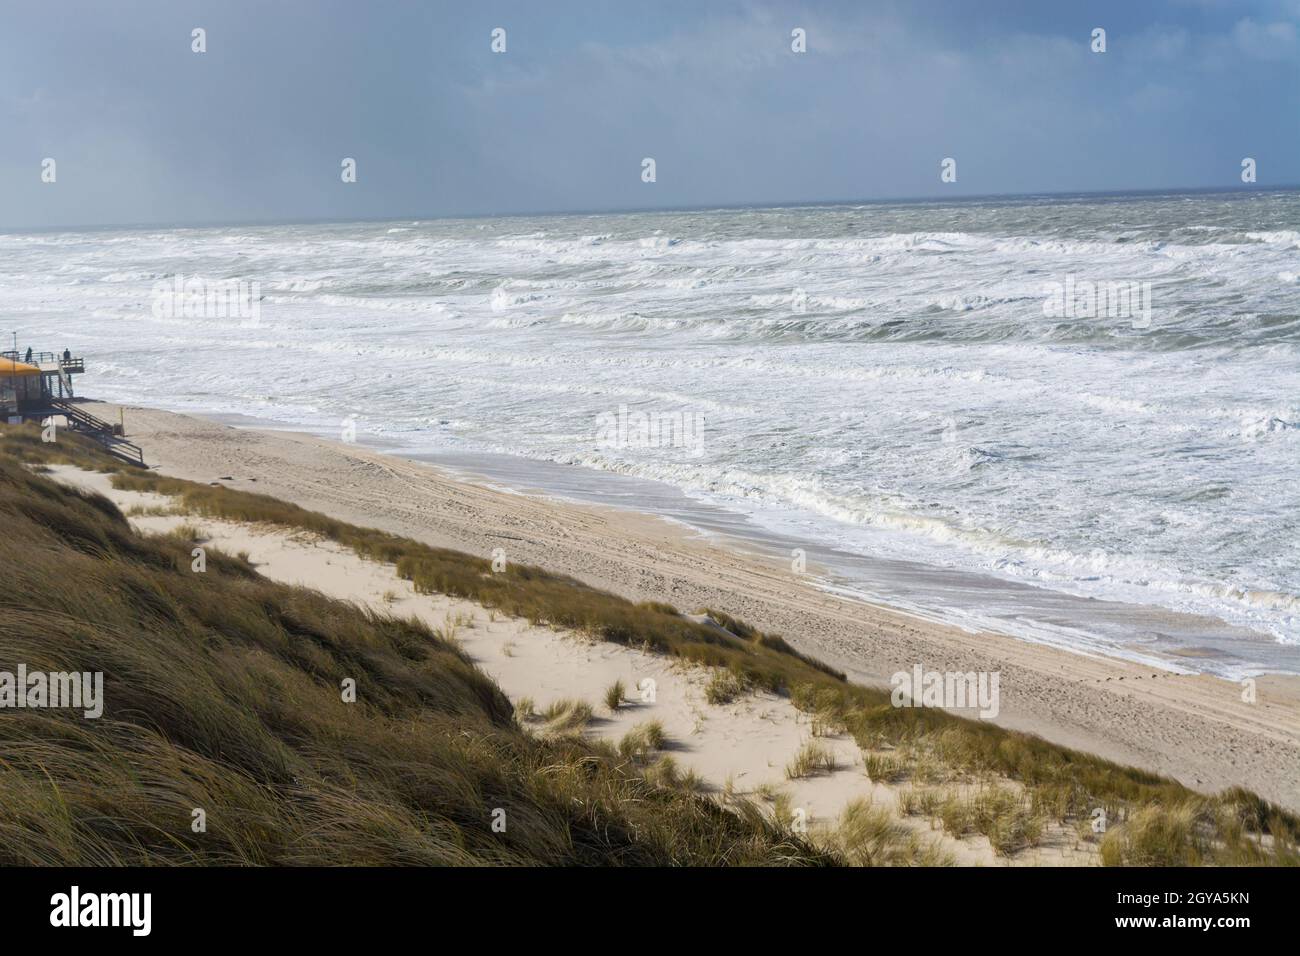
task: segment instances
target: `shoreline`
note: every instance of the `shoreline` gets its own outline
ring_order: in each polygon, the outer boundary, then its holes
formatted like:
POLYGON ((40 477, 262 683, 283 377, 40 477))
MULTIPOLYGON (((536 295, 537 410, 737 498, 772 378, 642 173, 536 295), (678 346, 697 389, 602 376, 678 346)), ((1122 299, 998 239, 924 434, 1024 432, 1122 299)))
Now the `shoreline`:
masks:
MULTIPOLYGON (((358 436, 356 445, 383 455, 429 466, 453 478, 536 499, 603 507, 669 521, 728 550, 737 551, 778 567, 788 566, 797 550, 806 566, 799 574, 821 591, 974 634, 988 632, 1081 655, 1117 659, 1183 674, 1206 674, 1235 682, 1264 675, 1300 676, 1300 655, 1294 647, 1219 616, 1142 601, 1099 596, 976 570, 873 554, 823 538, 827 529, 791 526, 657 480, 559 462, 491 452, 421 451, 403 442, 358 436)), ((306 425, 237 413, 187 411, 178 413, 236 428, 305 435, 329 443, 332 434, 306 425)))
POLYGON ((788 568, 797 550, 807 566, 798 575, 818 590, 973 634, 988 632, 1077 654, 1112 658, 1180 673, 1206 674, 1231 681, 1268 674, 1300 677, 1300 661, 1295 648, 1280 645, 1269 637, 1215 617, 1143 603, 1127 603, 998 577, 985 573, 855 553, 836 545, 770 528, 750 514, 698 498, 685 491, 660 482, 577 466, 497 454, 407 453, 400 448, 376 445, 373 450, 439 469, 450 476, 527 497, 603 507, 665 520, 726 550, 738 552, 775 566, 788 568), (1241 656, 1243 648, 1252 655, 1251 661, 1241 656), (956 594, 966 603, 953 603, 956 594))
POLYGON ((695 534, 677 521, 616 507, 538 497, 482 484, 428 462, 286 430, 237 428, 196 417, 127 406, 128 436, 145 449, 146 460, 164 474, 261 492, 356 523, 398 533, 435 545, 487 556, 502 547, 510 561, 539 565, 635 600, 664 600, 688 611, 710 606, 784 637, 800 650, 838 667, 859 683, 883 687, 891 674, 920 664, 932 670, 1001 672, 1002 708, 996 723, 1176 778, 1192 789, 1208 793, 1240 784, 1293 809, 1300 808, 1300 676, 1267 675, 1256 679, 1256 703, 1244 702, 1240 685, 1213 676, 1180 674, 1156 666, 1087 655, 986 631, 972 631, 827 590, 771 558, 737 549, 710 535, 695 534))

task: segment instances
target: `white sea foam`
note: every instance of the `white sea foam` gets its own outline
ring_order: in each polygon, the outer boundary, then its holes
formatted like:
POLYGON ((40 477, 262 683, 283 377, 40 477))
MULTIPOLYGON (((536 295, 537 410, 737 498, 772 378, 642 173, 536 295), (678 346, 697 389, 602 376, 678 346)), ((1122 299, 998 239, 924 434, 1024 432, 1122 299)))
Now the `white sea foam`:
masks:
MULTIPOLYGON (((985 575, 1073 594, 1211 615, 1255 632, 1283 658, 1246 641, 1237 664, 1300 669, 1300 606, 1300 333, 1295 294, 1300 202, 1294 192, 1266 196, 941 206, 930 204, 536 219, 0 235, 0 293, 23 338, 42 348, 73 347, 90 361, 81 388, 98 397, 259 416, 331 432, 350 413, 371 436, 397 436, 412 451, 491 451, 660 481, 749 515, 761 525, 857 554, 985 575), (261 282, 265 294, 257 329, 228 319, 154 318, 149 287, 178 272, 261 282), (1069 275, 1092 282, 1151 281, 1152 321, 1044 318, 1044 287, 1069 275), (687 458, 670 447, 600 447, 595 422, 620 408, 702 417, 703 454, 687 458)), ((961 588, 922 600, 894 581, 891 598, 986 624, 961 588)), ((1005 623, 1057 641, 1090 640, 1021 609, 1005 623)), ((879 581, 840 582, 870 592, 879 581)))

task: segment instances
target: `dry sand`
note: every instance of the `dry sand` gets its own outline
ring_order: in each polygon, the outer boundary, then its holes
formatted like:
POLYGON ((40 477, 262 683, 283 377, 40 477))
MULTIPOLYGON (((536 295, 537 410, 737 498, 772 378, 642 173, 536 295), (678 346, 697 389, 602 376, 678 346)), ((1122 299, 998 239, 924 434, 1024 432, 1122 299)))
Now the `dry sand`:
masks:
MULTIPOLYGON (((265 493, 347 521, 488 557, 502 548, 508 561, 542 565, 635 600, 665 600, 685 610, 708 606, 785 637, 798 648, 835 665, 861 683, 886 687, 890 674, 919 665, 938 671, 1000 671, 1002 724, 1175 778, 1204 793, 1239 784, 1300 811, 1300 677, 1259 677, 1254 703, 1245 702, 1241 685, 1208 676, 1184 675, 1123 661, 1085 656, 989 633, 975 634, 820 590, 783 564, 750 555, 656 517, 511 493, 450 476, 424 464, 295 433, 236 428, 158 410, 127 408, 128 438, 142 446, 147 462, 163 474, 265 493)), ((514 673, 545 671, 540 654, 489 669, 510 695, 527 694, 544 704, 546 695, 514 673)), ((730 732, 738 742, 754 731, 748 722, 730 732)), ((585 651, 594 661, 613 652, 595 646, 585 651)), ((117 408, 102 405, 96 414, 115 420, 117 408)), ((779 709, 781 701, 750 704, 779 709)), ((605 676, 629 664, 620 659, 605 676)))

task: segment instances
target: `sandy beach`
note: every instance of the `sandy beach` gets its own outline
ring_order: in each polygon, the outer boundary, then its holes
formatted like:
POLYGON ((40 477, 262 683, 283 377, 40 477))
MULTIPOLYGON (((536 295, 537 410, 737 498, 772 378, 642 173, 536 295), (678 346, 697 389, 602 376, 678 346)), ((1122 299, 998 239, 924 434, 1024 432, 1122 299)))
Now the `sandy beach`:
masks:
MULTIPOLYGON (((1193 789, 1208 793, 1239 784, 1293 809, 1300 809, 1300 678, 1273 675, 1257 678, 1253 703, 1245 701, 1242 685, 1217 678, 1176 673, 1123 661, 1085 656, 989 633, 972 633, 820 590, 810 575, 793 574, 787 564, 750 553, 657 517, 512 493, 450 475, 428 465, 298 433, 232 427, 155 409, 125 408, 127 436, 142 447, 148 464, 163 474, 265 493, 348 521, 488 557, 500 548, 508 561, 540 565, 635 600, 662 600, 688 611, 709 606, 787 638, 794 646, 844 670, 856 682, 887 687, 890 674, 917 666, 944 671, 1000 672, 1002 705, 997 723, 1172 777, 1193 789)), ((96 405, 98 415, 116 420, 116 406, 96 405)))

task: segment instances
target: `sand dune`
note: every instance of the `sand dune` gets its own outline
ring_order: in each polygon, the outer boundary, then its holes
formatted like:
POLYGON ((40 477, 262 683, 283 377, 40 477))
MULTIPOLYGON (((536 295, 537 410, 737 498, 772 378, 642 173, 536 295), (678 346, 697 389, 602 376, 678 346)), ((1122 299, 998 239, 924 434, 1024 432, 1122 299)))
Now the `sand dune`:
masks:
POLYGON ((285 584, 299 585, 388 614, 417 618, 458 642, 515 703, 528 699, 539 713, 553 703, 576 700, 589 704, 597 714, 583 733, 616 743, 641 723, 657 721, 668 739, 663 751, 685 772, 697 774, 707 791, 725 801, 730 793, 767 804, 780 792, 810 831, 834 825, 849 802, 865 798, 897 815, 898 821, 959 865, 1096 865, 1098 844, 1080 840, 1070 827, 1049 822, 1040 843, 1009 856, 995 854, 988 837, 975 833, 957 839, 921 818, 901 814, 898 794, 909 787, 869 780, 858 744, 846 733, 819 734, 816 742, 834 754, 837 769, 791 780, 784 771, 801 746, 814 738, 810 718, 787 699, 760 690, 744 694, 728 704, 711 704, 705 697, 711 670, 672 658, 501 615, 472 602, 439 595, 420 594, 389 565, 364 559, 348 548, 315 535, 229 521, 148 512, 169 510, 172 500, 160 495, 113 489, 109 476, 56 464, 49 476, 109 497, 144 534, 166 534, 188 523, 203 530, 203 547, 246 556, 262 575, 285 584), (625 685, 627 700, 614 712, 602 704, 605 690, 617 681, 625 685))

